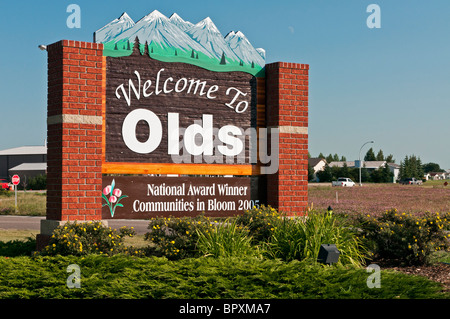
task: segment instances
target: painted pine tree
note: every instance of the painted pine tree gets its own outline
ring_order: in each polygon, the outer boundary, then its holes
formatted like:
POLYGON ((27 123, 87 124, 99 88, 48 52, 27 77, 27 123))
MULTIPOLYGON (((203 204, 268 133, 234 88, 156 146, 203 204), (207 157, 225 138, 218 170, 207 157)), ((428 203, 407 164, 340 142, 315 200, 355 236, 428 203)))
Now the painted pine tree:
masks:
POLYGON ((149 52, 149 48, 148 41, 146 41, 145 44, 144 51, 144 55, 146 56, 150 56, 149 52))
POLYGON ((226 60, 224 52, 223 51, 220 63, 221 65, 225 65, 226 64, 226 60))
POLYGON ((133 47, 133 50, 132 55, 139 55, 137 54, 141 55, 140 48, 140 42, 138 37, 136 36, 133 47))

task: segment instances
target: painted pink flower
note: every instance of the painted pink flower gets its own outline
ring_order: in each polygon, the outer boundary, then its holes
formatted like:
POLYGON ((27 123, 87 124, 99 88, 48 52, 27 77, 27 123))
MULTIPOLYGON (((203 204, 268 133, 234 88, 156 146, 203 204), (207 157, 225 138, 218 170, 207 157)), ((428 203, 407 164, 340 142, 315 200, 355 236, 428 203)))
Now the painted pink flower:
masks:
POLYGON ((113 194, 114 196, 119 197, 122 195, 122 191, 119 189, 114 189, 113 194))
POLYGON ((109 198, 109 202, 114 203, 118 202, 117 201, 117 197, 113 195, 114 196, 110 196, 109 198))
POLYGON ((103 190, 103 193, 105 196, 110 194, 111 190, 111 185, 106 186, 103 190))

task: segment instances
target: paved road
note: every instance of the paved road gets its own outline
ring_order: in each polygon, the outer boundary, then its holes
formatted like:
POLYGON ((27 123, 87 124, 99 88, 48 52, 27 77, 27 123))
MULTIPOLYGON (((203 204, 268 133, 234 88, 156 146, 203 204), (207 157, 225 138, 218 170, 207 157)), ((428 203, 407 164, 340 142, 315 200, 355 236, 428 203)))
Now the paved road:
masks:
MULTIPOLYGON (((27 230, 31 230, 40 231, 40 222, 46 217, 38 216, 22 216, 0 215, 0 229, 12 229, 27 230)), ((108 226, 114 229, 119 228, 123 226, 134 227, 137 234, 144 234, 148 231, 147 227, 148 227, 149 220, 108 220, 108 226)))
POLYGON ((31 230, 40 230, 40 221, 46 218, 45 217, 27 216, 18 216, 2 215, 0 218, 0 229, 8 229, 31 230))

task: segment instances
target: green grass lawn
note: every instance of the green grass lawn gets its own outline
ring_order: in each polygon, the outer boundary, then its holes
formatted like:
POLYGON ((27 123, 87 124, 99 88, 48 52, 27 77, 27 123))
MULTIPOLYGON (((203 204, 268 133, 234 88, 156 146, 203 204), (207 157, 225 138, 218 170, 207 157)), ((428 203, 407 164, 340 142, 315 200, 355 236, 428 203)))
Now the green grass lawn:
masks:
POLYGON ((33 239, 35 239, 37 234, 40 232, 37 230, 27 230, 7 229, 0 229, 0 242, 6 242, 16 240, 26 240, 29 236, 33 239))
POLYGON ((0 192, 0 215, 15 215, 38 216, 46 216, 46 192, 23 191, 19 191, 17 195, 17 213, 15 207, 15 197, 14 192, 0 192))
POLYGON ((450 180, 431 180, 424 182, 421 186, 421 187, 425 187, 440 188, 450 189, 450 180), (448 183, 446 187, 444 184, 446 182, 448 183))

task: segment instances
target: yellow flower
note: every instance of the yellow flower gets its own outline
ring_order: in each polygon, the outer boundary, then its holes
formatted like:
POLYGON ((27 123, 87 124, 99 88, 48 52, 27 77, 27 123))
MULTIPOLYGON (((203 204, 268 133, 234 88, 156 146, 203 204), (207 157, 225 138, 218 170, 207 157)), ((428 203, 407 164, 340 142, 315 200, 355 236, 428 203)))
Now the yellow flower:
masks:
POLYGON ((186 234, 189 234, 189 231, 186 231, 186 234))

